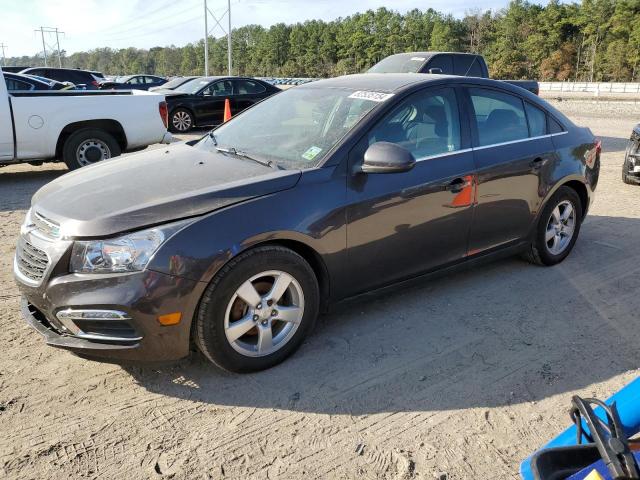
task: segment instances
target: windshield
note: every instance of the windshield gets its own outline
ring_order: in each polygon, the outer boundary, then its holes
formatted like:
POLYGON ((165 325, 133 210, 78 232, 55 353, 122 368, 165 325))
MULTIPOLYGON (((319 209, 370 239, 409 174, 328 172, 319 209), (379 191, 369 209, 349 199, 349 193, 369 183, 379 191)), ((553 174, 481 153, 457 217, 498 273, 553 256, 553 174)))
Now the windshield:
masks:
POLYGON ((426 60, 426 58, 417 54, 399 54, 397 55, 392 55, 382 60, 369 69, 366 73, 417 73, 426 60))
POLYGON ((162 85, 162 88, 166 88, 170 89, 192 80, 187 80, 183 77, 177 77, 167 82, 162 85))
MULTIPOLYGON (((231 148, 261 160, 271 161, 281 168, 307 169, 317 166, 331 149, 372 109, 391 95, 377 92, 358 92, 350 89, 332 88, 296 87, 277 94, 247 110, 239 118, 217 128, 213 133, 218 147, 223 148, 231 148)), ((214 140, 207 137, 201 142, 211 149, 214 140)))
POLYGON ((176 88, 174 90, 178 92, 190 94, 194 94, 207 85, 211 83, 211 79, 201 78, 197 78, 192 80, 191 80, 176 88))

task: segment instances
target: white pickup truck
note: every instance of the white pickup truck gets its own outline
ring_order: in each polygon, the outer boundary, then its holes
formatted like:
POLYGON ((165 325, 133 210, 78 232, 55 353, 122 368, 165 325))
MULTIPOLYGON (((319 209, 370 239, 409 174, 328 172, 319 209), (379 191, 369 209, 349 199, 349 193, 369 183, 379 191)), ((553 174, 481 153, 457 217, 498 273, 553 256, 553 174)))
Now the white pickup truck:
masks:
POLYGON ((140 150, 151 144, 171 142, 171 134, 167 132, 167 109, 164 96, 144 91, 18 91, 8 92, 3 75, 0 70, 0 166, 24 162, 39 164, 44 161, 64 161, 70 169, 75 169, 98 161, 117 156, 126 151, 140 150))

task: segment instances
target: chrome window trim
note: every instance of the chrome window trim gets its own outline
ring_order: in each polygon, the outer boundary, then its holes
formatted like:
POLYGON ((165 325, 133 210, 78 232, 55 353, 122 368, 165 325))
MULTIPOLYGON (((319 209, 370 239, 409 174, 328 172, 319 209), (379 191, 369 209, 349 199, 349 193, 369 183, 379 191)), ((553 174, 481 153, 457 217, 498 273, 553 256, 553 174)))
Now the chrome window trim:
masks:
POLYGON ((494 147, 512 144, 519 143, 527 141, 558 136, 568 134, 567 130, 562 132, 551 134, 546 134, 541 136, 529 137, 512 141, 504 142, 482 146, 462 149, 449 152, 422 157, 415 160, 418 162, 429 160, 436 158, 444 157, 456 154, 464 153, 477 150, 481 150, 494 147))

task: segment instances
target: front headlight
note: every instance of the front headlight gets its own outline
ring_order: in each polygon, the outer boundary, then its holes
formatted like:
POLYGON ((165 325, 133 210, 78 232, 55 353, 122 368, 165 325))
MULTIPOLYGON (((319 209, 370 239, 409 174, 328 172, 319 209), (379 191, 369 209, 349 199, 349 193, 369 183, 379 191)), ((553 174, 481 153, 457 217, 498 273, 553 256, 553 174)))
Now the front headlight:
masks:
POLYGON ((140 271, 145 268, 150 259, 167 238, 168 238, 187 222, 181 222, 165 226, 157 227, 132 233, 119 237, 107 239, 74 242, 70 262, 70 271, 76 273, 111 273, 140 271))

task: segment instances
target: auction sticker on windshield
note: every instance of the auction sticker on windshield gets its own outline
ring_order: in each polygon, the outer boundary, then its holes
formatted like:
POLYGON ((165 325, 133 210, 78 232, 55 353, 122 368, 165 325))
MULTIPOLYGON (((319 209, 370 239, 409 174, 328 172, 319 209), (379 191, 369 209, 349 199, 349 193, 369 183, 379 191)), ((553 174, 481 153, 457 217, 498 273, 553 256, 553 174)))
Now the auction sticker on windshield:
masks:
POLYGON ((305 152, 302 155, 303 158, 310 161, 314 159, 322 150, 322 148, 314 146, 312 146, 305 152))
POLYGON ((363 99, 378 102, 383 102, 390 98, 395 94, 391 93, 388 93, 369 91, 357 91, 353 93, 347 98, 358 99, 363 99))

